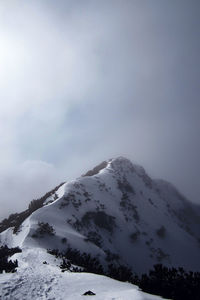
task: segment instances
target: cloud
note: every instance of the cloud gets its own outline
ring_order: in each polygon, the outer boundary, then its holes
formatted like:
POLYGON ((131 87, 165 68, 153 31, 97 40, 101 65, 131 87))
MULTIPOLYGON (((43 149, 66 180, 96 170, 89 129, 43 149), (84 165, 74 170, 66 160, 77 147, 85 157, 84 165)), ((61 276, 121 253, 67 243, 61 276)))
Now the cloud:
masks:
POLYGON ((145 166, 154 177, 162 177, 174 183, 192 200, 199 202, 198 194, 199 152, 200 145, 198 137, 199 131, 199 56, 200 44, 198 39, 200 24, 198 13, 199 4, 182 1, 167 2, 160 4, 155 1, 68 1, 19 1, 12 1, 0 2, 0 100, 0 158, 2 183, 1 188, 3 199, 13 199, 14 195, 17 203, 24 207, 26 195, 28 201, 36 192, 43 193, 43 188, 37 178, 43 178, 48 166, 38 163, 43 162, 53 166, 49 169, 45 188, 62 178, 71 179, 83 173, 102 160, 119 155, 123 155, 145 166), (34 183, 33 188, 22 197, 21 193, 26 182, 26 176, 29 172, 34 183), (6 177, 11 182, 13 177, 19 178, 13 186, 12 192, 6 193, 6 177), (32 163, 37 162, 34 173, 32 163))
POLYGON ((54 188, 56 183, 58 184, 62 182, 61 177, 53 165, 40 161, 25 161, 24 163, 10 167, 10 170, 7 166, 5 170, 1 169, 0 178, 1 201, 3 206, 1 212, 1 218, 7 217, 11 213, 19 212, 27 208, 28 205, 31 200, 39 198, 48 191, 53 188, 54 188))

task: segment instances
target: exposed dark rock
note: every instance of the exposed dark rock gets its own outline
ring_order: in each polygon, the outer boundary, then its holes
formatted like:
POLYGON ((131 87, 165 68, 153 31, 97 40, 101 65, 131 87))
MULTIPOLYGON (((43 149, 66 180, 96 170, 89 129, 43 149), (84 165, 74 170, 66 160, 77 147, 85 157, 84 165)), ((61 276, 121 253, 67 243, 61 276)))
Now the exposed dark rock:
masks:
POLYGON ((97 295, 95 293, 89 290, 89 291, 86 292, 82 295, 86 296, 87 295, 92 296, 97 295))
POLYGON ((105 161, 103 161, 103 162, 95 167, 91 170, 89 170, 86 174, 82 175, 83 177, 88 176, 92 176, 98 174, 100 171, 101 170, 105 168, 106 168, 107 164, 109 164, 105 161))

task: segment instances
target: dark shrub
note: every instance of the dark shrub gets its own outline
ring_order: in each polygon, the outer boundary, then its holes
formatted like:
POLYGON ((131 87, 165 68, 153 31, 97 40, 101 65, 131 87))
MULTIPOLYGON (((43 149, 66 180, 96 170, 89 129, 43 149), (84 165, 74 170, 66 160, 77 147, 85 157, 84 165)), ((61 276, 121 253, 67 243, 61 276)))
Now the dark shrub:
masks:
POLYGON ((66 238, 62 238, 61 241, 64 245, 65 244, 67 243, 67 239, 66 238))
POLYGON ((86 226, 89 226, 92 221, 97 227, 98 227, 106 230, 112 233, 113 230, 116 225, 115 222, 115 217, 111 216, 107 214, 104 211, 92 212, 93 211, 85 213, 85 214, 82 219, 82 224, 86 226))
POLYGON ((132 271, 129 267, 122 265, 118 266, 112 265, 114 264, 109 264, 108 266, 108 270, 106 274, 108 276, 117 280, 124 281, 134 282, 133 281, 133 275, 132 271))
MULTIPOLYGON (((59 187, 63 185, 65 183, 62 183, 56 187, 52 190, 46 193, 45 195, 38 199, 33 199, 30 203, 28 209, 20 213, 11 214, 8 218, 5 219, 0 222, 0 232, 2 232, 10 227, 14 227, 14 228, 13 232, 16 233, 19 231, 20 226, 26 218, 30 216, 34 211, 40 208, 44 205, 45 200, 55 193, 59 188, 59 187)), ((57 196, 54 196, 54 200, 56 197, 57 196)))
POLYGON ((169 298, 175 300, 199 300, 200 290, 200 272, 187 272, 182 268, 168 268, 160 264, 155 265, 153 270, 150 270, 148 276, 147 274, 143 274, 137 283, 142 290, 149 293, 156 295, 160 295, 165 298, 169 298))
POLYGON ((157 231, 156 229, 156 233, 160 238, 164 238, 166 234, 166 228, 163 226, 161 226, 157 231))
POLYGON ((131 242, 133 242, 133 243, 137 241, 139 239, 140 233, 139 231, 137 231, 133 232, 130 236, 131 242))
POLYGON ((52 236, 55 235, 55 231, 52 226, 47 223, 42 222, 38 222, 38 227, 34 234, 33 233, 32 237, 35 238, 39 236, 48 235, 52 236))
POLYGON ((18 267, 18 263, 17 260, 13 261, 9 260, 8 262, 8 257, 13 255, 13 254, 21 252, 21 249, 18 247, 13 248, 9 248, 6 246, 1 246, 0 249, 0 273, 4 272, 2 271, 9 272, 14 272, 16 271, 16 267, 18 267))

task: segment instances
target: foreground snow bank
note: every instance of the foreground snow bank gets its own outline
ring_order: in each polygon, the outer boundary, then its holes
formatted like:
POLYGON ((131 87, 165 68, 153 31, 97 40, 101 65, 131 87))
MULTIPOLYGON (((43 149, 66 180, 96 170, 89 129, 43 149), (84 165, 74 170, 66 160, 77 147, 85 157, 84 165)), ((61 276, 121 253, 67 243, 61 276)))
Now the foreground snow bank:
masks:
POLYGON ((132 300, 158 300, 162 298, 147 294, 139 291, 138 287, 128 283, 120 282, 104 276, 86 273, 74 273, 66 272, 62 273, 58 266, 60 262, 44 250, 37 248, 32 249, 24 249, 22 253, 15 254, 12 259, 18 259, 19 265, 18 272, 11 274, 0 274, 0 299, 5 300, 36 300, 41 299, 54 300, 64 300, 69 299, 74 300, 83 299, 88 296, 83 296, 84 293, 89 290, 93 291, 96 295, 91 297, 97 300, 132 300), (48 264, 43 264, 44 260, 48 264))

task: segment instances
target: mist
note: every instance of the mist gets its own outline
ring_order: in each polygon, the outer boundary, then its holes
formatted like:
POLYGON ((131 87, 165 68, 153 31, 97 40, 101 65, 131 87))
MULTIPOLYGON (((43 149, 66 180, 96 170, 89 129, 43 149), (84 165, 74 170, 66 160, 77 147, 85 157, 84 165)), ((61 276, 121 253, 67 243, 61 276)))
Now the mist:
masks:
POLYGON ((125 156, 135 163, 142 165, 152 178, 161 178, 171 182, 191 201, 200 203, 199 195, 200 143, 199 137, 200 125, 199 117, 200 107, 199 95, 200 62, 199 58, 200 48, 200 1, 158 1, 154 0, 142 1, 58 1, 8 1, 0 3, 0 163, 0 178, 1 204, 0 219, 11 213, 25 209, 31 200, 40 196, 63 181, 67 181, 79 176, 102 161, 117 156, 125 156))

